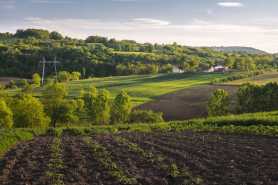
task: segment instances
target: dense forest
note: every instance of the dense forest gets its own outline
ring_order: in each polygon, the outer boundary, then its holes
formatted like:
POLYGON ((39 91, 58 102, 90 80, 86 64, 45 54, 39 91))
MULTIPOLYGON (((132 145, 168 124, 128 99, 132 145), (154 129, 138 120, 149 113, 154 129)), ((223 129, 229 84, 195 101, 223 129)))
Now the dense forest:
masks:
MULTIPOLYGON (((224 65, 232 69, 246 71, 269 68, 277 68, 278 64, 278 57, 274 55, 264 54, 259 55, 243 53, 226 53, 206 48, 196 48, 179 45, 175 43, 165 45, 145 43, 143 44, 130 40, 118 40, 97 36, 89 36, 86 40, 75 39, 63 36, 59 33, 54 31, 50 32, 46 30, 30 29, 25 30, 18 30, 15 34, 9 33, 0 33, 0 76, 8 76, 29 78, 35 73, 41 71, 42 67, 40 63, 41 59, 52 60, 57 59, 60 63, 57 69, 71 72, 76 71, 80 72, 84 78, 91 76, 102 76, 164 73, 171 72, 174 66, 188 72, 203 71, 216 64, 224 65)), ((49 74, 53 73, 52 67, 54 67, 49 65, 46 72, 49 74)))

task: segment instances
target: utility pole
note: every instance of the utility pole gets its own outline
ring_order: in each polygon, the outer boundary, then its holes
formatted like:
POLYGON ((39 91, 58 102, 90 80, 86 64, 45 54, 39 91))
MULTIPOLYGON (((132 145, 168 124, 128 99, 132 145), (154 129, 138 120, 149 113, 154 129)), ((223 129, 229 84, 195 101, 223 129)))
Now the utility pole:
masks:
POLYGON ((44 56, 43 59, 40 63, 42 63, 43 67, 42 73, 42 77, 41 81, 42 79, 41 83, 43 87, 45 79, 45 72, 46 64, 54 64, 54 68, 56 83, 58 80, 57 65, 59 63, 61 63, 55 59, 57 58, 55 57, 54 61, 47 61, 44 56))

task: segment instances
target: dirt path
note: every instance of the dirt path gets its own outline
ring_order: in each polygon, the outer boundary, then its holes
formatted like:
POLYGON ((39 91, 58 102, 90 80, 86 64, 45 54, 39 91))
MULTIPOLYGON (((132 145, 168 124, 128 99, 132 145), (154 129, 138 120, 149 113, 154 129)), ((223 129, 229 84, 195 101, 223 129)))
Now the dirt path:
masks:
POLYGON ((209 98, 216 89, 223 89, 227 91, 233 95, 237 92, 238 86, 230 85, 203 85, 205 86, 200 86, 187 89, 179 91, 159 97, 155 101, 144 104, 137 107, 139 109, 147 110, 151 110, 163 113, 165 121, 178 120, 184 120, 188 119, 206 117, 207 115, 207 103, 209 98))
POLYGON ((39 137, 29 142, 18 144, 16 148, 13 149, 5 155, 2 166, 0 170, 0 184, 3 185, 48 185, 46 174, 47 166, 48 162, 50 158, 50 146, 52 142, 52 138, 48 137, 39 137))

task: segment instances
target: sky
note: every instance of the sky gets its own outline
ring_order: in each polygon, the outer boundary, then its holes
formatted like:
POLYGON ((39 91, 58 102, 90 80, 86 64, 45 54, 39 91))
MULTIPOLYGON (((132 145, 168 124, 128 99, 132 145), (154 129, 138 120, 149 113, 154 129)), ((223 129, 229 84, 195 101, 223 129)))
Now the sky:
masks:
POLYGON ((253 47, 273 53, 278 52, 278 0, 0 0, 0 32, 14 32, 18 29, 35 28, 47 29, 51 31, 58 31, 67 36, 78 38, 85 38, 90 35, 96 35, 119 39, 131 39, 139 42, 164 43, 171 43, 176 42, 183 45, 194 46, 246 46, 253 47))

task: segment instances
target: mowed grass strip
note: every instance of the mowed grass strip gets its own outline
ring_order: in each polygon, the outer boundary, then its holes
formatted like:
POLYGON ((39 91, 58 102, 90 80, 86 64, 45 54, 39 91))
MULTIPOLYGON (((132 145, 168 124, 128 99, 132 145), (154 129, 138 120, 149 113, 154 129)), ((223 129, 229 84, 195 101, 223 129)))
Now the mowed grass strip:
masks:
POLYGON ((70 92, 68 96, 73 97, 78 96, 80 89, 89 90, 92 85, 100 89, 106 89, 111 92, 113 97, 117 95, 120 91, 125 90, 132 97, 132 101, 135 105, 144 103, 153 100, 157 97, 183 89, 189 88, 195 86, 201 85, 208 84, 214 79, 219 78, 224 78, 231 74, 216 73, 212 74, 204 73, 197 73, 195 74, 168 74, 148 75, 144 75, 122 76, 116 77, 96 78, 85 80, 75 81, 68 83, 68 88, 70 92))

